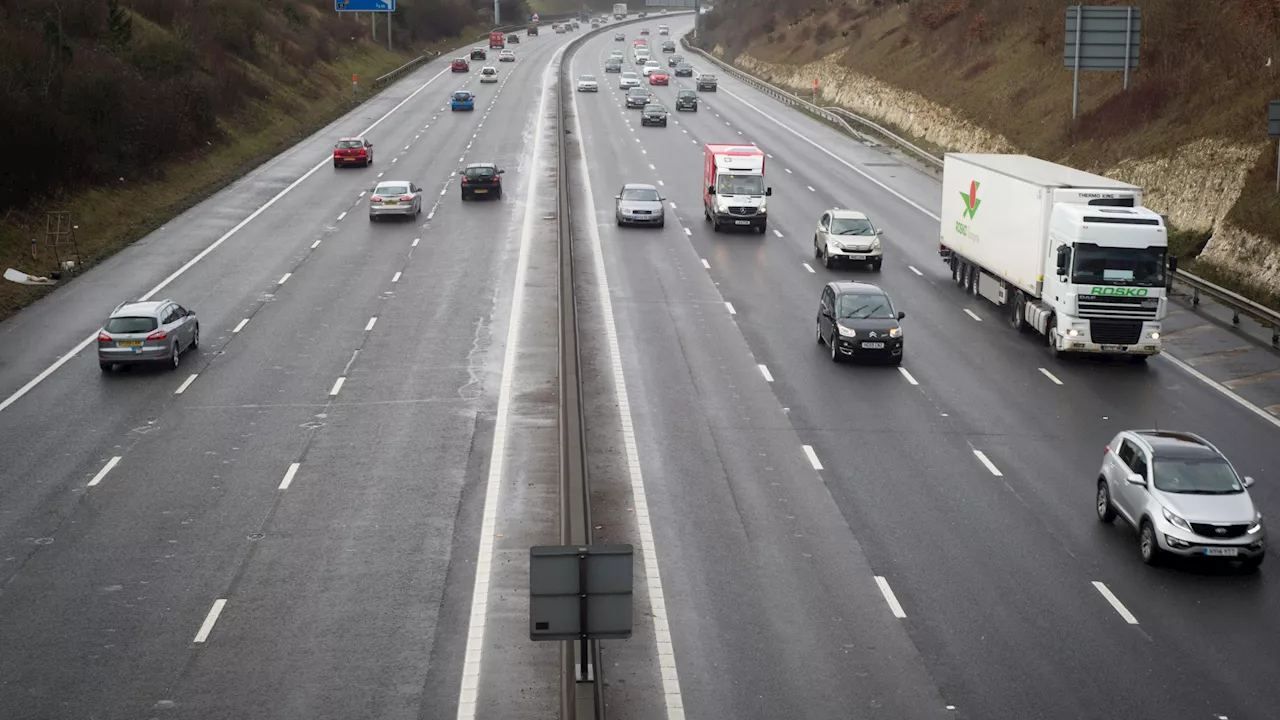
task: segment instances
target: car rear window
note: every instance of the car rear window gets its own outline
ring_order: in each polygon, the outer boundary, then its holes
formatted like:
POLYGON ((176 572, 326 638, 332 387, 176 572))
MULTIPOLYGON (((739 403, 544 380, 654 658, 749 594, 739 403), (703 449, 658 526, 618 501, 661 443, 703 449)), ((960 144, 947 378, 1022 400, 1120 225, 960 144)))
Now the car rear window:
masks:
POLYGON ((376 193, 380 195, 401 195, 408 194, 409 190, 408 186, 400 185, 389 185, 385 186, 377 187, 376 193))
POLYGON ((494 169, 489 167, 476 167, 472 168, 467 168, 464 173, 469 177, 473 178, 480 177, 486 177, 494 175, 495 173, 494 169))
POLYGON ((341 141, 337 144, 339 148, 347 148, 345 149, 359 148, 363 147, 363 142, 356 140, 349 140, 345 141, 341 141))
POLYGON ((471 96, 468 92, 462 91, 458 91, 460 92, 455 92, 454 96, 454 100, 465 101, 469 100, 471 96))
POLYGON ((113 317, 108 320, 104 329, 109 333, 124 334, 150 332, 158 327, 158 320, 153 317, 113 317))

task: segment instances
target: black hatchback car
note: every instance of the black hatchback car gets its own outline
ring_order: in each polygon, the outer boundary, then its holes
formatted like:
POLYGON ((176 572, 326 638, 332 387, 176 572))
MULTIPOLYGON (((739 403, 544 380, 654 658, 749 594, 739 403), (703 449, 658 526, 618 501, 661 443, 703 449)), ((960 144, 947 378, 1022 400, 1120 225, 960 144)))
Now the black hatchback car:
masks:
POLYGON ((677 94, 675 107, 677 111, 687 110, 697 112, 698 108, 698 98, 696 92, 691 90, 680 90, 677 94))
POLYGON ((694 69, 692 65, 686 62, 676 64, 674 73, 676 77, 693 77, 694 69))
POLYGON ((642 111, 641 122, 642 126, 651 125, 659 125, 663 127, 667 127, 668 112, 662 105, 656 104, 647 104, 642 111))
POLYGON ((459 172, 461 179, 460 187, 462 200, 474 199, 478 195, 502 198, 501 174, 505 172, 492 163, 472 163, 459 172))
POLYGON ((887 294, 877 285, 859 282, 832 282, 823 287, 816 323, 816 339, 819 345, 827 343, 833 363, 847 358, 884 360, 896 365, 901 364, 903 357, 903 333, 900 322, 906 315, 895 308, 887 294))
POLYGON ((474 48, 470 54, 470 60, 487 60, 487 51, 483 48, 474 48))

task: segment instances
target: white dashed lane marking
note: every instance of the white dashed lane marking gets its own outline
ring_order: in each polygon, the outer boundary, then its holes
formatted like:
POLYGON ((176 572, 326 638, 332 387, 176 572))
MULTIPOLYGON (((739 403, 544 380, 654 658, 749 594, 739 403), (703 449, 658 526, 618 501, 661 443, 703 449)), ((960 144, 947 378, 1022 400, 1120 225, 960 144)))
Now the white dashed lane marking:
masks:
POLYGON ((278 487, 278 490, 285 490, 290 486, 301 464, 296 462, 295 463, 291 463, 278 487))
POLYGON ((330 396, 334 396, 338 395, 341 389, 345 382, 346 377, 338 377, 334 383, 329 393, 330 396))
POLYGON ((802 445, 803 451, 814 470, 823 470, 823 466, 811 445, 802 445))
POLYGON ((376 316, 370 318, 365 327, 365 332, 371 331, 375 325, 377 320, 376 316))
POLYGON ((112 469, 116 467, 123 457, 114 455, 98 472, 88 483, 88 487, 92 487, 98 485, 112 469))
POLYGON ((711 267, 709 263, 706 259, 701 259, 701 262, 705 269, 710 269, 711 267))
POLYGON ((222 598, 218 598, 213 604, 193 641, 195 643, 202 643, 206 642, 216 623, 227 601, 222 598))
POLYGON ((247 317, 238 322, 232 331, 233 334, 238 333, 245 327, 249 321, 247 317))
POLYGON ((730 315, 736 315, 736 311, 733 305, 729 302, 725 300, 725 306, 728 311, 730 315))
POLYGON ((803 267, 810 273, 816 273, 816 271, 807 263, 802 263, 803 267))
POLYGON ((278 281, 278 285, 284 284, 291 277, 292 273, 287 273, 278 281))
POLYGON ((1063 385, 1062 381, 1049 371, 1045 368, 1038 368, 1041 373, 1045 376, 1051 381, 1057 385, 1063 385))
POLYGON ((924 274, 922 272, 913 266, 909 265, 908 268, 914 273, 919 276, 921 276, 924 274))
POLYGON ((964 312, 968 315, 974 320, 980 322, 982 321, 982 318, 968 308, 964 308, 964 312))
POLYGON ((906 615, 904 610, 892 590, 886 578, 882 576, 875 576, 875 580, 892 612, 895 617, 901 619, 905 619, 906 615))
POLYGON ((188 387, 195 381, 199 374, 191 374, 175 391, 175 395, 183 394, 188 387))
POLYGON ((758 364, 758 367, 762 375, 766 381, 771 383, 774 382, 774 379, 766 365, 762 364, 758 364))
POLYGON ((1139 624, 1136 618, 1110 590, 1105 584, 1097 581, 1092 581, 1093 586, 1128 624, 1135 625, 1139 624))
POLYGON ((903 367, 899 366, 899 371, 908 382, 912 385, 917 385, 919 384, 909 371, 903 367))
POLYGON ((982 451, 974 449, 972 452, 987 469, 995 476, 1002 477, 1002 473, 982 451))

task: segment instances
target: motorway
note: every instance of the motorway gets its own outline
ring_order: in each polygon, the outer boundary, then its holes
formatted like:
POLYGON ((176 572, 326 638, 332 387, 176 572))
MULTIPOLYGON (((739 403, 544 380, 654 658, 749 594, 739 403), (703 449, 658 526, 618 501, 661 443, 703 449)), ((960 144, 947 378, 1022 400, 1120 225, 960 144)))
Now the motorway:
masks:
MULTIPOLYGON (((1210 436, 1248 476, 1263 513, 1280 511, 1273 443, 1279 428, 1163 358, 1144 367, 1052 358, 956 288, 936 254, 938 183, 725 77, 696 113, 673 113, 669 128, 641 127, 602 62, 615 46, 611 23, 569 58, 570 74, 595 73, 602 92, 574 95, 567 127, 557 127, 553 71, 571 34, 524 39, 497 86, 447 72, 447 56, 429 63, 325 129, 0 326, 0 718, 547 718, 558 708, 557 647, 528 641, 527 547, 557 542, 555 133, 568 132, 595 539, 637 546, 635 637, 602 644, 610 718, 722 718, 1221 719, 1274 717, 1280 668, 1280 589, 1267 562, 1258 574, 1141 565, 1133 532, 1094 519, 1093 483, 1105 443, 1122 427, 1184 428, 1210 436), (886 231, 887 262, 876 279, 907 312, 903 368, 833 365, 814 341, 812 324, 822 283, 867 273, 821 268, 810 249, 818 215, 832 205, 865 208, 886 231), (115 303, 154 294, 197 310, 203 342, 175 371, 101 374, 86 344, 115 303), (702 143, 752 141, 769 153, 770 233, 714 235, 699 215, 702 143), (659 183, 670 205, 664 230, 615 228, 612 196, 627 181, 659 183), (424 214, 414 221, 369 224, 362 201, 380 175, 424 187, 424 214), (455 170, 481 160, 507 167, 501 201, 461 203, 455 170), (376 144, 372 168, 335 171, 327 158, 336 137, 364 133, 376 144), (450 113, 444 98, 463 84, 480 95, 475 113, 450 113)), ((654 92, 670 108, 687 78, 654 92)), ((692 20, 670 16, 674 39, 692 20)))

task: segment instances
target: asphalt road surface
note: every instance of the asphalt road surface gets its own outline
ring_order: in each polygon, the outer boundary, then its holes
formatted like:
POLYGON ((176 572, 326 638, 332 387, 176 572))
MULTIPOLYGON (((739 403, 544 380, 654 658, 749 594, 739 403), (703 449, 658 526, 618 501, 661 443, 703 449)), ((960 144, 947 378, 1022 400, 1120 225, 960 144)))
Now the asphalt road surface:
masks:
MULTIPOLYGON (((601 93, 576 95, 608 293, 612 315, 647 498, 684 709, 696 718, 962 717, 967 718, 1259 718, 1273 716, 1280 694, 1270 680, 1280 674, 1280 589, 1266 563, 1257 575, 1192 567, 1149 569, 1139 561, 1134 532, 1095 520, 1092 493, 1104 446, 1118 429, 1155 426, 1197 431, 1221 445, 1241 472, 1259 479, 1252 493, 1265 514, 1280 511, 1275 483, 1277 422, 1246 408, 1163 357, 1144 367, 1090 360, 1054 361, 1034 339, 1014 333, 992 307, 962 295, 937 255, 939 184, 891 154, 863 146, 721 74, 719 91, 700 93, 700 111, 674 113, 675 93, 693 86, 687 77, 650 89, 671 112, 669 127, 640 127, 639 110, 625 110, 617 75, 603 73, 603 60, 613 48, 631 52, 628 40, 594 39, 573 57, 574 72, 602 78, 601 93), (814 323, 820 287, 837 278, 878 282, 906 312, 903 367, 834 365, 815 341, 814 323), (767 152, 771 218, 767 235, 714 233, 701 216, 702 145, 709 142, 755 143, 767 152), (885 229, 886 261, 879 275, 856 268, 825 269, 813 256, 813 234, 820 214, 829 207, 864 209, 885 229), (658 184, 668 203, 665 229, 616 228, 613 197, 625 181, 658 184)), ((671 23, 673 38, 690 27, 685 19, 671 23)), ((715 69, 691 56, 698 71, 715 69)))

